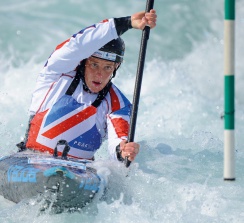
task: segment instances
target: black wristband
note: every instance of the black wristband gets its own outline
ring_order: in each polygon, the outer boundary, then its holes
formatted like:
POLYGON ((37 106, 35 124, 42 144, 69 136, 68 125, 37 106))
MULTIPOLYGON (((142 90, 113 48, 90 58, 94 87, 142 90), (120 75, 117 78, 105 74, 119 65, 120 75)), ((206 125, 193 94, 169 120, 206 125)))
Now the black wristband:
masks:
POLYGON ((132 28, 131 21, 131 16, 126 16, 128 17, 114 18, 115 25, 117 32, 118 36, 120 36, 128 30, 132 28))
POLYGON ((121 156, 120 144, 116 146, 116 153, 118 161, 123 162, 124 162, 125 159, 121 156))

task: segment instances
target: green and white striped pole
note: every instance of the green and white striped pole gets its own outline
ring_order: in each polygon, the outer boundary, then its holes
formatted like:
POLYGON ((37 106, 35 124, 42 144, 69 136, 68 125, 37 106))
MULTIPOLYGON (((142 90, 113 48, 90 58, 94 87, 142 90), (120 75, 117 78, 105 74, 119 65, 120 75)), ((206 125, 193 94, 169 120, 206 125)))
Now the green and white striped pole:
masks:
POLYGON ((225 127, 224 134, 224 180, 235 181, 235 150, 234 125, 235 103, 234 105, 235 89, 235 81, 234 77, 235 67, 235 0, 225 0, 225 10, 224 33, 224 98, 224 129, 225 127))

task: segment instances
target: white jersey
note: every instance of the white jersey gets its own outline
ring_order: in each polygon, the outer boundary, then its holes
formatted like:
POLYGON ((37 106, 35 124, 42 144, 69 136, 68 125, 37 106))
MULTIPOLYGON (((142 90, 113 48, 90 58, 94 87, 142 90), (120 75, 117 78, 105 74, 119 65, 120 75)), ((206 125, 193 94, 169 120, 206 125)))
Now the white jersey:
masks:
POLYGON ((128 134, 131 104, 128 100, 115 85, 112 85, 108 93, 101 103, 97 108, 91 105, 95 101, 97 94, 87 92, 83 88, 83 84, 81 80, 72 96, 65 94, 76 74, 76 68, 82 60, 87 58, 104 45, 113 39, 119 38, 118 37, 113 19, 108 19, 82 30, 61 44, 57 46, 54 52, 52 53, 38 77, 30 108, 31 115, 35 115, 31 123, 27 144, 27 148, 43 151, 47 151, 52 153, 56 145, 59 140, 66 140, 71 148, 69 152, 69 156, 80 158, 91 159, 99 148, 103 139, 108 138, 108 147, 111 158, 117 159, 115 148, 122 140, 127 138, 128 134))

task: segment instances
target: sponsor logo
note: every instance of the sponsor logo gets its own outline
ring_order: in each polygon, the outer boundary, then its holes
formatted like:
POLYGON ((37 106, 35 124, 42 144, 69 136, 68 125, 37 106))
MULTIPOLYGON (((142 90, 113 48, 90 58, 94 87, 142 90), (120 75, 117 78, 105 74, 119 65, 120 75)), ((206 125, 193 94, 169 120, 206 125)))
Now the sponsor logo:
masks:
POLYGON ((8 182, 26 182, 35 183, 36 181, 36 175, 40 170, 37 169, 32 167, 25 167, 16 165, 12 165, 8 170, 7 174, 8 176, 8 182))
POLYGON ((92 56, 103 59, 112 61, 116 61, 116 58, 117 54, 111 53, 100 51, 99 50, 95 52, 95 54, 94 52, 92 56))
POLYGON ((80 142, 76 140, 76 142, 75 140, 73 145, 75 145, 82 148, 88 148, 93 147, 88 144, 83 142, 80 142))

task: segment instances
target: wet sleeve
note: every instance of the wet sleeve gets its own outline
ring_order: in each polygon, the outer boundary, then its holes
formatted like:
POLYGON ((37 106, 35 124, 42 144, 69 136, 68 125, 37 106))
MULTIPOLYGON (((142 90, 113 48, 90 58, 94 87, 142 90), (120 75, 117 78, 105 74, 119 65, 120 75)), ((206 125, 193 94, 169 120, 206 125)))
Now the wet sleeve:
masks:
POLYGON ((128 17, 114 18, 114 21, 117 32, 118 36, 120 36, 127 31, 132 28, 131 21, 131 16, 126 16, 128 17))
POLYGON ((105 20, 99 23, 92 25, 81 30, 70 38, 65 41, 57 46, 47 61, 41 73, 47 75, 53 75, 57 74, 59 75, 73 71, 77 67, 81 60, 87 58, 95 52, 96 50, 100 48, 108 42, 114 39, 118 38, 117 32, 115 26, 114 19, 108 19, 110 20, 105 20))

